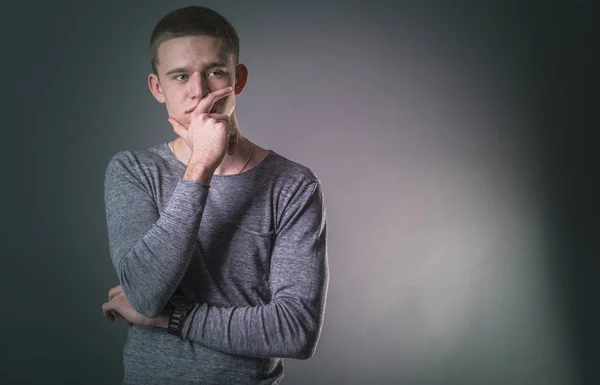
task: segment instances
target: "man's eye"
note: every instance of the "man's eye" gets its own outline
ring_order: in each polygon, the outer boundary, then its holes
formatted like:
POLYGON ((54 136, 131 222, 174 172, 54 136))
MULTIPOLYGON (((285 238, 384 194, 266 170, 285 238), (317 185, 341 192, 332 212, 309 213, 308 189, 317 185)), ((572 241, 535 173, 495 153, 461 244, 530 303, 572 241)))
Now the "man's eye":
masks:
POLYGON ((220 71, 212 71, 208 76, 220 77, 224 74, 220 71))
POLYGON ((185 80, 183 79, 187 76, 185 75, 178 75, 173 79, 178 80, 185 80))

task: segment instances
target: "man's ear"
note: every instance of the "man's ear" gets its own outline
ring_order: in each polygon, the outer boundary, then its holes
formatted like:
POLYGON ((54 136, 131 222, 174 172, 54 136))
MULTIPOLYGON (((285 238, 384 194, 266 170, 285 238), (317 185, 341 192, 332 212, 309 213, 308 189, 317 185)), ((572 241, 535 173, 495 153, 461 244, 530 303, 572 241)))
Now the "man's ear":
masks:
POLYGON ((153 73, 151 73, 148 77, 148 83, 150 90, 152 94, 159 103, 165 103, 165 97, 161 86, 157 75, 153 73))
POLYGON ((241 63, 236 66, 236 73, 234 91, 235 89, 235 95, 241 95, 246 86, 248 78, 248 68, 243 64, 241 63))

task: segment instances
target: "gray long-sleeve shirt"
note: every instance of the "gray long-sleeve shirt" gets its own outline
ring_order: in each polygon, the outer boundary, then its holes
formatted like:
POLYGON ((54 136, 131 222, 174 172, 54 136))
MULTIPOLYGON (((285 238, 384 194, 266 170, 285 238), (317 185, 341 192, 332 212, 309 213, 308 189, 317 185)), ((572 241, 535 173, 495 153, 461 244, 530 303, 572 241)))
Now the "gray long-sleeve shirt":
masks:
POLYGON ((160 328, 131 326, 123 352, 124 384, 278 384, 283 377, 283 358, 307 359, 313 355, 321 332, 329 276, 327 259, 325 206, 320 181, 308 168, 272 152, 257 166, 239 175, 214 176, 210 185, 182 179, 187 167, 173 156, 165 142, 146 150, 118 152, 108 163, 105 176, 105 198, 110 254, 121 284, 132 306, 142 314, 153 317, 162 313, 170 297, 176 292, 190 296, 198 302, 188 319, 182 340, 160 328))

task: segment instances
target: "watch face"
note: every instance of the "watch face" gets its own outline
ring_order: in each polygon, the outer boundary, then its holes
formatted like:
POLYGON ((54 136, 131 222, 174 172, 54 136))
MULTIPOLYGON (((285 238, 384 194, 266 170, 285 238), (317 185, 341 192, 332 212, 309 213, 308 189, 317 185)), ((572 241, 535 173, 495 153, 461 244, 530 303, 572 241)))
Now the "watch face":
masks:
POLYGON ((180 295, 176 295, 171 298, 170 302, 173 306, 178 307, 189 307, 194 305, 193 301, 189 298, 185 296, 180 295))

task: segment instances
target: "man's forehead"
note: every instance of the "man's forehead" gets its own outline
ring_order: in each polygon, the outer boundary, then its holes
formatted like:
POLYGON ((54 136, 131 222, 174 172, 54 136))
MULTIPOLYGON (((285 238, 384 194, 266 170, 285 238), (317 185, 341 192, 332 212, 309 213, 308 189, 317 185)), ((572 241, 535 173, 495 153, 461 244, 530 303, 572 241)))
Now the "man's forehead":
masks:
POLYGON ((179 66, 183 64, 197 64, 221 63, 226 65, 230 64, 233 55, 229 51, 225 43, 222 38, 202 35, 203 36, 188 36, 169 39, 161 44, 158 49, 158 60, 160 64, 168 66, 175 65, 179 66))

